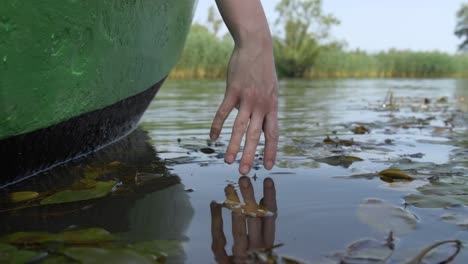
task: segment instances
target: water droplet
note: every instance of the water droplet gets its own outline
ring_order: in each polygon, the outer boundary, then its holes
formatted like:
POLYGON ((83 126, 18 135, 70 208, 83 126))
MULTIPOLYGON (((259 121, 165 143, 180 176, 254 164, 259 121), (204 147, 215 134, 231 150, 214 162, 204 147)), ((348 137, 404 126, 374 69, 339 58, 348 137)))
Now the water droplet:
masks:
POLYGON ((6 63, 7 61, 7 55, 4 55, 3 58, 3 63, 6 63))

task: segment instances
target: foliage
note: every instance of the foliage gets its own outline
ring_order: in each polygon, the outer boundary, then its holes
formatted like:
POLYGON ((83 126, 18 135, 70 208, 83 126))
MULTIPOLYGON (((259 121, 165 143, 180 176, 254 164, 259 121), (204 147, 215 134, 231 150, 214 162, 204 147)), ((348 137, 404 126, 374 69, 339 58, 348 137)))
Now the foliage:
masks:
MULTIPOLYGON (((468 77, 468 54, 460 54, 452 55, 438 51, 424 52, 391 49, 377 53, 368 53, 359 49, 348 51, 344 49, 345 44, 338 42, 323 43, 329 38, 330 28, 340 22, 331 15, 322 13, 321 0, 281 0, 276 8, 279 15, 276 25, 281 27, 281 31, 273 37, 276 66, 280 77, 331 78, 429 78, 452 77, 468 77)), ((203 78, 220 79, 226 76, 227 64, 233 48, 232 38, 228 35, 221 37, 217 35, 221 21, 216 15, 215 9, 211 8, 207 17, 208 25, 194 24, 190 32, 180 61, 171 74, 170 78, 183 79, 203 78)), ((456 33, 461 37, 468 36, 468 5, 464 4, 458 12, 459 22, 456 33)))
POLYGON ((233 48, 233 42, 229 35, 221 38, 217 37, 215 33, 209 31, 208 27, 198 24, 193 24, 183 52, 178 64, 173 71, 171 75, 172 78, 220 78, 224 77, 227 69, 227 64, 233 48))
POLYGON ((323 14, 322 5, 322 0, 283 0, 276 5, 276 10, 279 14, 276 24, 283 27, 284 33, 284 37, 274 37, 274 49, 277 66, 280 76, 284 75, 288 77, 303 77, 305 72, 313 65, 320 51, 320 43, 328 37, 330 29, 333 25, 339 24, 339 20, 330 14, 323 14))
POLYGON ((207 20, 208 23, 211 27, 214 34, 217 35, 218 32, 222 24, 222 19, 220 19, 216 12, 214 7, 212 6, 211 6, 208 11, 208 15, 207 20))
POLYGON ((468 51, 468 3, 464 3, 460 8, 457 13, 457 21, 458 19, 457 25, 455 31, 455 35, 460 38, 465 38, 465 40, 459 45, 459 49, 461 50, 468 51))

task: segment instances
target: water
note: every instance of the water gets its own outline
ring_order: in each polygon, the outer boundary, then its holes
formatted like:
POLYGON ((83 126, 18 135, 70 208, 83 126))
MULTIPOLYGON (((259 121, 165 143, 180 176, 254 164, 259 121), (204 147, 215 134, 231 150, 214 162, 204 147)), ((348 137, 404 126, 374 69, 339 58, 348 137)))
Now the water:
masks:
MULTIPOLYGON (((273 251, 278 254, 316 263, 337 251, 344 251, 348 245, 359 239, 368 238, 384 241, 390 229, 374 227, 359 217, 358 212, 361 204, 368 198, 377 198, 397 207, 404 208, 405 196, 419 193, 415 188, 429 182, 424 175, 432 175, 441 166, 461 180, 467 176, 467 151, 466 138, 468 81, 454 79, 432 80, 373 80, 282 81, 280 85, 279 114, 280 140, 276 167, 270 171, 263 170, 260 154, 250 174, 257 201, 262 197, 262 181, 268 176, 274 181, 278 208, 274 244, 284 244, 273 251), (423 157, 411 159, 423 165, 414 182, 387 183, 376 177, 372 179, 348 179, 343 176, 377 172, 389 168, 407 155, 421 152, 423 157), (364 160, 343 166, 333 166, 316 160, 335 155, 353 155, 364 160), (353 140, 353 146, 336 146, 322 143, 328 134, 332 140, 353 140), (357 135, 349 130, 358 125, 363 125, 371 130, 369 134, 357 135), (392 110, 381 106, 389 103, 390 90, 392 95, 391 103, 399 107, 392 110), (431 100, 426 106, 423 98, 431 100), (444 96, 448 102, 439 101, 444 96), (452 117, 452 122, 443 123, 452 117)), ((227 145, 235 114, 230 115, 218 143, 209 142, 208 138, 211 121, 223 96, 224 81, 176 81, 168 80, 146 112, 138 129, 126 139, 87 158, 56 169, 3 191, 4 195, 17 190, 33 190, 43 193, 67 188, 95 167, 102 179, 119 179, 123 182, 121 190, 101 199, 48 206, 34 206, 0 213, 0 236, 19 231, 40 231, 59 232, 69 228, 101 227, 132 243, 157 240, 182 240, 182 254, 168 258, 172 263, 213 263, 210 203, 225 201, 224 189, 228 183, 238 183, 238 163, 231 165, 224 164, 222 156, 227 145), (202 153, 202 147, 214 150, 212 154, 202 153), (115 168, 104 167, 113 162, 119 162, 115 168)), ((401 263, 436 241, 450 239, 468 240, 466 225, 459 225, 439 219, 442 214, 456 212, 468 219, 468 213, 464 206, 445 208, 419 208, 410 204, 405 208, 417 216, 417 224, 407 232, 394 231, 396 244, 391 263, 401 263)), ((231 256, 233 243, 231 211, 224 208, 222 212, 223 228, 227 241, 225 248, 227 254, 231 256)), ((468 251, 463 247, 453 263, 468 263, 468 251)), ((454 248, 447 247, 438 254, 443 260, 454 248)), ((386 225, 396 220, 391 217, 379 219, 386 225)))

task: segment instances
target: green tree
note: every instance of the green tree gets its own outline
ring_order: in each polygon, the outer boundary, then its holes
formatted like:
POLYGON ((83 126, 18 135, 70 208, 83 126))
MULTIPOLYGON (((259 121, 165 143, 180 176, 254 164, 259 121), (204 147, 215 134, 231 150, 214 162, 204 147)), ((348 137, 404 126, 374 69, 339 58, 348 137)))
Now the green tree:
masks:
POLYGON ((459 50, 462 51, 468 51, 468 3, 464 3, 466 4, 462 4, 461 8, 458 10, 457 15, 457 21, 458 19, 457 25, 455 31, 455 35, 460 38, 465 38, 463 42, 459 45, 459 50))
POLYGON ((212 31, 216 36, 222 24, 222 20, 219 16, 215 10, 216 9, 212 6, 211 6, 208 11, 208 15, 207 20, 209 26, 211 26, 212 31))
POLYGON ((332 15, 323 13, 321 0, 281 0, 275 8, 279 15, 275 25, 282 27, 283 31, 280 37, 274 37, 274 46, 275 58, 277 62, 279 74, 288 77, 303 77, 306 71, 312 67, 318 55, 324 40, 328 39, 331 27, 340 23, 338 19, 332 15))

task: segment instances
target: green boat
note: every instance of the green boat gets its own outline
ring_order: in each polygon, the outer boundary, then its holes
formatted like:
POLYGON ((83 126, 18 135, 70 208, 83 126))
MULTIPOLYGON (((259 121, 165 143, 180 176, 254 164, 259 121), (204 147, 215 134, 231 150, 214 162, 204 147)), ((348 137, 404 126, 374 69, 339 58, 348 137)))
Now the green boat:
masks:
POLYGON ((0 186, 12 183, 99 149, 122 138, 133 130, 149 104, 180 56, 192 21, 196 0, 49 0, 33 1, 1 0, 0 5, 0 149, 2 169, 0 186))

